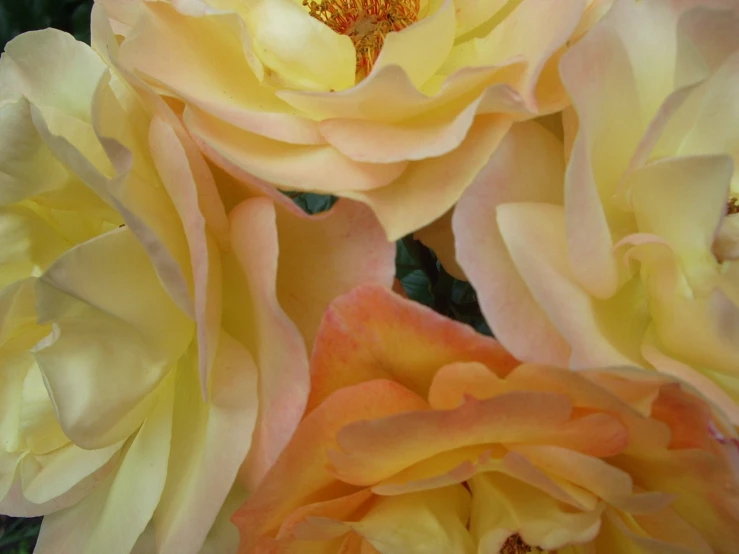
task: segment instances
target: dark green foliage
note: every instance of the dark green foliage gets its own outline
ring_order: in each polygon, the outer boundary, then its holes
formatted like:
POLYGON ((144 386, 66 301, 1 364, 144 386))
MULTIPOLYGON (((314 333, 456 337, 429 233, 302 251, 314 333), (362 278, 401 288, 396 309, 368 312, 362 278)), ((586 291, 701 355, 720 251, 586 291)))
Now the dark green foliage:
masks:
POLYGON ((3 50, 6 43, 14 37, 23 32, 51 27, 57 28, 72 33, 80 40, 89 42, 90 36, 89 28, 90 16, 93 0, 0 0, 0 44, 3 50))
POLYGON ((396 276, 402 283, 406 292, 411 299, 425 304, 441 314, 470 325, 480 332, 491 336, 491 331, 485 322, 480 310, 474 290, 469 283, 455 279, 445 271, 431 250, 418 241, 409 236, 397 242, 396 265, 396 276))
POLYGON ((290 193, 289 196, 293 198, 294 202, 306 212, 310 214, 317 214, 328 210, 336 203, 337 198, 333 196, 316 194, 314 193, 306 193, 298 194, 290 193))
POLYGON ((41 522, 41 518, 32 518, 28 519, 0 516, 0 553, 7 554, 31 554, 35 546, 41 522))

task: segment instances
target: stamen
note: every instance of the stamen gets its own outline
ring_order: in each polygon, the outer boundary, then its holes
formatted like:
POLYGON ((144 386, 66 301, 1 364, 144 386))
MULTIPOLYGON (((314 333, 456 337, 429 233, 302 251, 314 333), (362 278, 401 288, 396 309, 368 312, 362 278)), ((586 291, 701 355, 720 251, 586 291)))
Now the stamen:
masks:
POLYGON ((518 534, 510 535, 500 550, 500 554, 526 554, 532 551, 531 547, 524 542, 518 534))
POLYGON ((327 25, 336 32, 350 37, 356 50, 356 72, 359 79, 369 74, 382 48, 387 33, 400 31, 417 21, 420 8, 420 0, 319 0, 303 0, 303 5, 308 7, 310 15, 327 25))
POLYGON ((538 548, 530 546, 524 542, 519 534, 513 534, 507 538, 500 551, 499 554, 556 554, 556 551, 543 551, 538 548))
POLYGON ((727 205, 727 215, 730 215, 739 213, 739 199, 736 197, 731 197, 728 202, 727 205))

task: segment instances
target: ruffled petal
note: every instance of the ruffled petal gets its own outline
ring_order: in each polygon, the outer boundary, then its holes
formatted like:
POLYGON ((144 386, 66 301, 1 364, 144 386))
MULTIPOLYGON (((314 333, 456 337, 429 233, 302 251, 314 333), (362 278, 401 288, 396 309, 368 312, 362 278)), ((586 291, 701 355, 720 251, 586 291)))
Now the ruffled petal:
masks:
POLYGON ((153 409, 139 430, 124 448, 119 466, 115 472, 97 485, 96 489, 76 505, 45 517, 35 550, 38 554, 97 554, 101 552, 109 552, 113 554, 128 554, 151 518, 159 501, 165 484, 170 448, 174 394, 174 379, 168 379, 155 398, 153 409))
POLYGON ((65 433, 79 445, 94 448, 110 445, 132 434, 153 407, 151 393, 158 388, 192 339, 193 325, 178 309, 163 290, 146 254, 128 229, 123 228, 94 239, 67 252, 40 278, 38 292, 39 320, 54 323, 54 333, 35 352, 65 433), (131 284, 135 284, 135 294, 130 294, 131 284))
POLYGON ((335 300, 329 308, 318 332, 311 362, 312 370, 312 387, 308 410, 313 409, 335 391, 347 386, 375 379, 391 378, 426 398, 435 374, 440 367, 455 361, 477 361, 504 375, 518 363, 496 341, 477 333, 470 327, 443 317, 418 303, 404 299, 386 289, 374 286, 363 286, 335 300))

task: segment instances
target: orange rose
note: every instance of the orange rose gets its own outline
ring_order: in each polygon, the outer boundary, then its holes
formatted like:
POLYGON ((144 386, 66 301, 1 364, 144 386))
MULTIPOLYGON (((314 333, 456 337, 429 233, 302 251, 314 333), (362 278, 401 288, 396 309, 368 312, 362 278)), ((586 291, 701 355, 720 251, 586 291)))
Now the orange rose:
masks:
POLYGON ((739 542, 739 488, 734 430, 688 387, 658 373, 626 368, 573 372, 540 365, 519 365, 495 341, 378 287, 358 288, 332 303, 319 330, 312 360, 312 392, 308 412, 288 446, 255 493, 232 519, 242 531, 241 553, 507 553, 539 552, 576 553, 731 553, 739 542))

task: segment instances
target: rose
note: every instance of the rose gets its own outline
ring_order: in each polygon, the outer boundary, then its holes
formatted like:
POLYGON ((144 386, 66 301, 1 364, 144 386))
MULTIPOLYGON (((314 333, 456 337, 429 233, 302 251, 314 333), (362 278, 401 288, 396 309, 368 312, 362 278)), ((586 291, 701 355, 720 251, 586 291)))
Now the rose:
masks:
POLYGON ((199 145, 216 164, 234 165, 285 190, 316 191, 359 200, 374 210, 392 241, 435 220, 452 206, 490 156, 514 118, 560 110, 567 101, 556 73, 556 64, 568 41, 578 38, 607 7, 611 0, 436 1, 396 0, 389 2, 358 0, 342 4, 331 0, 300 3, 289 0, 169 0, 165 2, 98 0, 93 25, 94 34, 108 33, 106 15, 122 42, 117 61, 183 104, 185 123, 199 145), (374 19, 359 17, 363 11, 380 10, 374 19))
POLYGON ((735 523, 739 513, 736 436, 731 426, 688 387, 658 373, 626 368, 576 372, 537 365, 517 365, 494 340, 380 288, 361 287, 332 303, 320 328, 312 359, 312 389, 308 412, 284 452, 259 487, 233 518, 242 533, 241 552, 407 553, 412 552, 647 552, 732 552, 739 537, 735 523))
POLYGON ((574 104, 563 116, 562 142, 535 124, 522 124, 513 129, 486 170, 457 207, 454 224, 459 262, 479 294, 482 310, 502 343, 523 360, 580 367, 629 363, 652 368, 686 379, 721 406, 739 424, 739 267, 736 260, 736 216, 728 209, 737 193, 737 86, 739 13, 735 2, 639 2, 623 0, 581 41, 566 54, 561 63, 562 78, 574 104))
POLYGON ((0 64, 0 113, 14 124, 5 138, 14 147, 2 161, 1 197, 8 200, 0 219, 7 230, 22 213, 28 221, 6 238, 19 246, 0 272, 6 288, 0 291, 1 338, 4 403, 0 423, 4 441, 0 469, 3 514, 45 515, 36 552, 165 552, 232 551, 229 525, 214 520, 244 496, 242 487, 231 488, 238 470, 252 487, 276 457, 298 421, 307 397, 307 350, 324 307, 333 296, 365 280, 391 285, 393 253, 370 212, 346 201, 318 218, 307 218, 286 197, 281 205, 265 197, 258 186, 210 169, 169 107, 134 77, 113 73, 93 51, 62 32, 48 31, 22 36, 9 44, 0 64), (229 198, 228 218, 219 194, 229 198), (36 231, 44 223, 54 233, 36 231))
MULTIPOLYGON (((70 443, 58 424, 40 372, 29 349, 52 330, 49 326, 36 324, 34 280, 65 250, 100 234, 117 228, 122 222, 120 215, 86 187, 74 173, 65 168, 49 149, 38 129, 46 118, 60 120, 64 113, 75 115, 76 128, 66 127, 70 134, 80 136, 89 107, 85 103, 93 94, 97 68, 74 62, 46 68, 68 73, 65 83, 76 82, 76 94, 62 94, 67 91, 59 86, 56 98, 48 96, 49 90, 36 90, 37 97, 27 98, 11 85, 22 68, 14 63, 14 47, 17 43, 8 45, 8 52, 0 63, 0 122, 3 129, 0 147, 0 353, 0 426, 3 446, 0 450, 0 511, 26 516, 35 515, 70 505, 89 492, 97 478, 109 469, 108 461, 115 451, 109 447, 88 451, 70 443), (50 474, 59 482, 56 487, 49 487, 50 474)), ((32 71, 26 78, 32 80, 40 76, 32 71)), ((87 52, 78 52, 82 58, 95 55, 87 52)))

